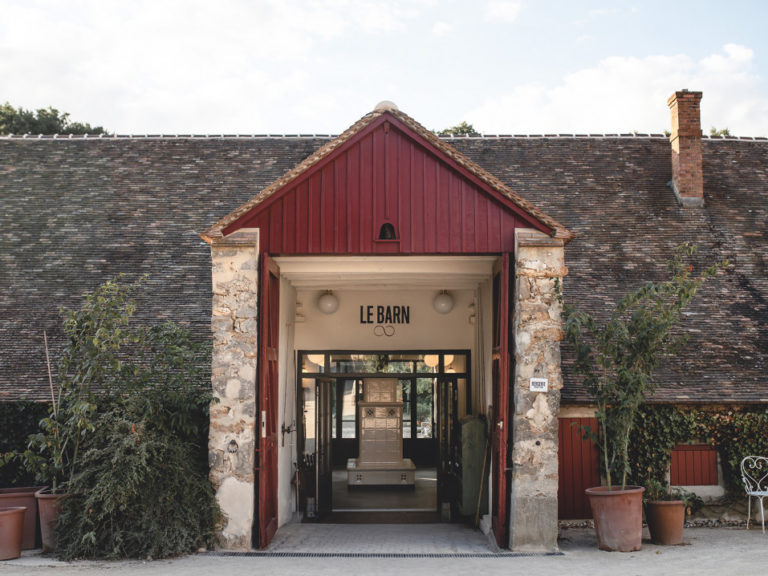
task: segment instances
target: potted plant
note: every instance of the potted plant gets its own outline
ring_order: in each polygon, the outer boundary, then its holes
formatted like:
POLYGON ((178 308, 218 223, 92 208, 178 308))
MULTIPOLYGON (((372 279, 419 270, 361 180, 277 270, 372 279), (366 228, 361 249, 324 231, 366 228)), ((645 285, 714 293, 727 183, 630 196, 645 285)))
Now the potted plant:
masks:
POLYGON ((43 486, 25 487, 4 488, 0 489, 0 510, 3 509, 21 507, 25 508, 21 549, 26 550, 36 548, 37 543, 37 534, 38 514, 35 493, 47 487, 43 486))
POLYGON ((20 557, 22 548, 24 517, 26 511, 26 507, 0 507, 0 560, 6 560, 20 557))
POLYGON ((0 508, 23 507, 27 509, 24 516, 24 532, 22 542, 22 551, 39 547, 38 517, 35 493, 44 487, 24 465, 22 452, 26 449, 29 433, 36 431, 39 422, 47 413, 47 406, 43 403, 31 401, 19 401, 17 402, 0 404, 0 417, 4 434, 0 435, 0 508))
POLYGON ((683 543, 683 533, 686 514, 690 513, 701 504, 701 500, 696 494, 679 488, 672 489, 669 485, 665 485, 654 478, 649 478, 646 483, 645 500, 645 515, 651 539, 654 543, 662 545, 679 545, 683 543))
POLYGON ((592 509, 599 548, 604 550, 631 551, 640 550, 642 539, 642 499, 643 487, 626 485, 630 474, 629 443, 638 410, 654 389, 653 373, 661 358, 678 350, 686 342, 684 337, 673 334, 673 329, 705 280, 715 275, 727 262, 717 263, 697 275, 692 274, 693 267, 684 261, 696 252, 692 244, 683 244, 677 248, 673 257, 667 264, 669 275, 667 280, 647 283, 622 298, 607 318, 601 321, 567 303, 563 307, 565 337, 575 350, 574 372, 581 377, 596 404, 597 431, 585 427, 585 432, 600 448, 603 472, 608 485, 586 489, 592 509))

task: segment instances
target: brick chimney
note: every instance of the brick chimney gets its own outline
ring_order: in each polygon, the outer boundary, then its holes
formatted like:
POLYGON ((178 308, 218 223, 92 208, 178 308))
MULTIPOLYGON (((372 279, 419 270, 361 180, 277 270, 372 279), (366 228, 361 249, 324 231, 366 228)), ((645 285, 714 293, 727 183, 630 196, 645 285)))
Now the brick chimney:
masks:
POLYGON ((672 180, 670 184, 681 205, 699 207, 704 206, 703 187, 702 156, 702 135, 700 117, 700 103, 702 96, 702 92, 690 92, 684 89, 675 93, 668 99, 667 103, 671 111, 671 133, 670 138, 672 153, 672 180))

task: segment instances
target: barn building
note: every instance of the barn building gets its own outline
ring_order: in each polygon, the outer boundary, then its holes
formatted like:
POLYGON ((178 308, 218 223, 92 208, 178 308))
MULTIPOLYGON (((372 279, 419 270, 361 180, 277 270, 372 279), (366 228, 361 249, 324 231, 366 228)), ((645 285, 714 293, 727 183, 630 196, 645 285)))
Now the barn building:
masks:
POLYGON ((353 521, 361 514, 393 515, 412 522, 458 521, 476 516, 501 547, 521 551, 556 551, 559 518, 584 516, 583 488, 599 481, 594 450, 572 431, 593 417, 592 401, 569 370, 573 355, 564 346, 555 281, 561 279, 566 297, 599 317, 626 291, 664 274, 664 263, 683 240, 697 244, 700 264, 730 259, 730 272, 710 283, 681 326, 691 336, 691 348, 660 367, 653 402, 690 405, 751 405, 768 403, 768 239, 768 138, 702 137, 699 92, 678 91, 669 100, 672 134, 545 135, 439 138, 389 102, 383 102, 340 135, 165 135, 93 137, 0 136, 0 194, 3 199, 0 401, 45 400, 48 386, 41 332, 60 336, 58 306, 76 306, 78 296, 119 272, 146 272, 150 277, 139 307, 146 319, 168 318, 188 324, 201 338, 213 338, 212 385, 219 402, 211 408, 209 455, 212 482, 225 515, 221 542, 230 549, 265 547, 286 521, 353 521))

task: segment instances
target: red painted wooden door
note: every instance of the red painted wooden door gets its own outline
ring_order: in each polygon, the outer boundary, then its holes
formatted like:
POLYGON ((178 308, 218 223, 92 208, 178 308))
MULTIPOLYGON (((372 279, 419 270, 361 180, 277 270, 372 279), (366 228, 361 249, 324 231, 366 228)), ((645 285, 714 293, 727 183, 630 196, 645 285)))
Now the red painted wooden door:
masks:
POLYGON ((258 544, 261 549, 269 545, 277 529, 277 482, 278 470, 277 447, 278 379, 279 311, 280 274, 278 265, 266 254, 262 254, 260 307, 259 404, 260 436, 257 456, 258 492, 258 544))
POLYGON ((509 428, 508 416, 509 408, 510 358, 509 336, 510 296, 510 255, 506 252, 499 260, 494 270, 493 287, 493 341, 492 360, 493 394, 492 423, 492 526, 498 546, 507 548, 507 459, 509 428))
POLYGON ((584 436, 583 426, 588 426, 596 432, 598 424, 596 418, 559 418, 559 446, 558 457, 559 465, 558 488, 558 518, 563 519, 582 519, 593 518, 588 499, 585 494, 584 489, 601 485, 599 466, 599 451, 593 442, 584 436))

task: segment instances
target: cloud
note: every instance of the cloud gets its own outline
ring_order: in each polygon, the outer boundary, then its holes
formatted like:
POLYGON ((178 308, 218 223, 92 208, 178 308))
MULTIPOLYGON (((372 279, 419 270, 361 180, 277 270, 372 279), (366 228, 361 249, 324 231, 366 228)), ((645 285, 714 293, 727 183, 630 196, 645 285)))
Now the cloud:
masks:
POLYGON ((511 23, 517 20, 519 14, 522 8, 522 3, 513 1, 490 1, 486 7, 486 21, 496 22, 511 23))
POLYGON ((696 61, 687 55, 649 56, 644 58, 612 57, 601 60, 597 66, 576 71, 565 76, 555 86, 537 83, 519 85, 510 92, 490 99, 464 116, 478 129, 490 133, 618 133, 633 131, 660 133, 669 127, 669 114, 665 101, 674 91, 685 88, 703 91, 702 112, 702 126, 729 127, 734 135, 768 135, 768 98, 758 77, 751 73, 753 51, 743 45, 727 44, 721 52, 696 61))
POLYGON ((432 30, 432 34, 437 37, 442 37, 447 36, 453 31, 453 27, 450 23, 443 21, 437 21, 433 26, 432 30))
MULTIPOLYGON (((434 0, 380 2, 371 0, 330 0, 306 2, 231 0, 133 0, 129 2, 104 2, 100 0, 75 0, 66 6, 56 0, 7 0, 0 23, 0 77, 4 81, 3 100, 27 108, 54 106, 71 114, 71 118, 105 126, 109 130, 141 133, 147 131, 182 132, 262 131, 273 122, 274 110, 294 104, 298 119, 320 104, 305 105, 306 95, 316 93, 317 86, 344 64, 331 58, 351 59, 348 53, 329 51, 328 46, 347 48, 346 39, 401 34, 426 10, 434 8, 434 0), (326 76, 320 76, 322 53, 333 55, 325 58, 326 76)), ((324 99, 324 107, 332 106, 331 99, 324 99)))

